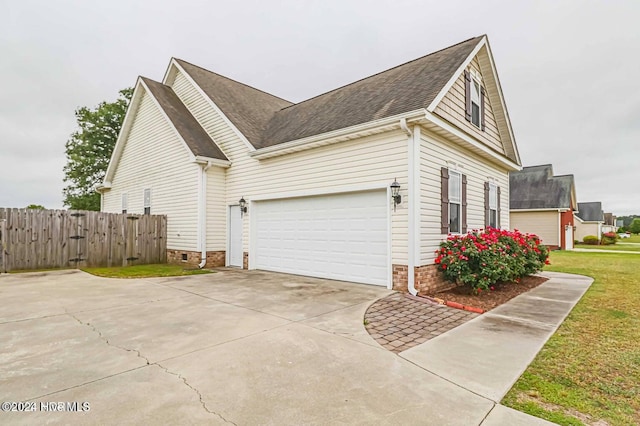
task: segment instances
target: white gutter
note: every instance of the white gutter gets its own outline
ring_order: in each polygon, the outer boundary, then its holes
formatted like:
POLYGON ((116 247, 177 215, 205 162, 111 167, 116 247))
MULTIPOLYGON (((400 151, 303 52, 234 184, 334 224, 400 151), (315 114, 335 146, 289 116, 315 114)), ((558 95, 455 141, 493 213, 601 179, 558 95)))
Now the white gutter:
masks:
POLYGON ((419 157, 415 158, 415 139, 417 134, 419 139, 419 129, 416 125, 413 132, 408 128, 405 117, 400 120, 400 128, 407 134, 408 166, 408 196, 409 200, 408 213, 408 269, 407 273, 408 281, 408 290, 411 295, 416 296, 417 292, 415 285, 415 248, 416 220, 415 209, 417 201, 415 194, 415 163, 419 164, 419 157))
POLYGON ((388 126, 397 128, 399 119, 410 120, 420 119, 424 118, 425 109, 420 109, 413 111, 393 116, 325 133, 283 143, 259 149, 249 153, 250 156, 257 159, 268 158, 273 156, 286 154, 290 152, 313 148, 319 146, 339 142, 345 138, 352 138, 359 137, 357 133, 371 131, 377 128, 382 128, 388 126))
POLYGON ((207 171, 213 164, 209 160, 206 164, 202 164, 202 167, 199 167, 199 195, 198 218, 198 239, 201 252, 201 262, 197 265, 201 269, 206 265, 207 257, 206 238, 207 240, 206 231, 206 219, 207 199, 206 195, 207 187, 207 171))
POLYGON ((222 160, 209 157, 198 156, 193 157, 193 161, 199 164, 207 165, 207 169, 212 166, 224 168, 228 168, 231 166, 231 162, 227 160, 222 160))

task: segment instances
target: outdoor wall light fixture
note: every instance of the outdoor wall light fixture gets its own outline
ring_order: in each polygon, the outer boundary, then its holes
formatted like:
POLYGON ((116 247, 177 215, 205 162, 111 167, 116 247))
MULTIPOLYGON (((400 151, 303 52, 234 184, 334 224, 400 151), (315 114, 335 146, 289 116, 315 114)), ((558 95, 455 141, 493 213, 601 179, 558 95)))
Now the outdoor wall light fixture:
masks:
POLYGON ((245 201, 244 197, 240 197, 242 198, 239 201, 239 205, 240 209, 241 217, 247 212, 246 199, 245 201))
POLYGON ((394 211, 396 211, 396 209, 397 205, 401 203, 401 195, 399 194, 400 186, 400 185, 395 178, 394 182, 390 185, 392 197, 394 205, 394 211))

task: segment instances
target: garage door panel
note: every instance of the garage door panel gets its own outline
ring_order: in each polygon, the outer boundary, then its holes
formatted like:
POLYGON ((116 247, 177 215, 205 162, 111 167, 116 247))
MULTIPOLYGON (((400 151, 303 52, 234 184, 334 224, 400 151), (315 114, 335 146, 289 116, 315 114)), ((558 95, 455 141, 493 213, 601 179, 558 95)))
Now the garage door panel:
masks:
POLYGON ((256 217, 255 268, 382 285, 386 285, 388 278, 388 244, 387 240, 388 208, 385 190, 368 192, 331 195, 259 202, 255 211, 256 217))

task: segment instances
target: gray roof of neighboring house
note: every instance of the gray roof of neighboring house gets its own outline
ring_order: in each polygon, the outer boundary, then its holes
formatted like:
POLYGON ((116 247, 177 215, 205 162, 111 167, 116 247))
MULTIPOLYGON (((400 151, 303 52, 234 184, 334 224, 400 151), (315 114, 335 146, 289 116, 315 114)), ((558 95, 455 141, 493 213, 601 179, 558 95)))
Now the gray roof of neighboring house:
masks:
POLYGON ((296 104, 284 100, 181 60, 176 60, 251 143, 257 149, 332 131, 428 107, 452 76, 481 40, 480 36, 465 41, 331 91, 296 104))
POLYGON ((575 185, 573 175, 553 176, 553 170, 551 165, 541 165, 537 166, 524 167, 521 171, 509 173, 510 197, 510 209, 514 210, 537 209, 572 209, 572 196, 575 196, 575 185))
POLYGON ((201 156, 223 160, 228 160, 219 148, 184 105, 170 87, 145 77, 141 77, 153 96, 158 102, 160 106, 195 156, 201 156))
POLYGON ((601 202, 587 202, 585 203, 578 203, 578 212, 575 214, 582 220, 588 222, 604 222, 604 214, 601 202))

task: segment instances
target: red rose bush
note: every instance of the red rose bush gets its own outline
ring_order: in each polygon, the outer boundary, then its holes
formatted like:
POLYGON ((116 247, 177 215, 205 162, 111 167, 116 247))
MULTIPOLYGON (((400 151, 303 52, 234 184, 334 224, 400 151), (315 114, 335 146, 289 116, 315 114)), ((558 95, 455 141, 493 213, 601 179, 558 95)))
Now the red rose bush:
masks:
POLYGON ((440 244, 440 249, 436 251, 436 256, 435 262, 447 280, 471 287, 475 293, 490 289, 496 282, 519 282, 521 278, 541 271, 544 265, 549 263, 548 258, 549 251, 547 247, 541 244, 541 240, 534 234, 523 234, 517 230, 511 231, 488 228, 484 230, 475 230, 465 235, 449 235, 446 241, 440 244))

